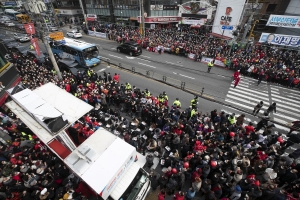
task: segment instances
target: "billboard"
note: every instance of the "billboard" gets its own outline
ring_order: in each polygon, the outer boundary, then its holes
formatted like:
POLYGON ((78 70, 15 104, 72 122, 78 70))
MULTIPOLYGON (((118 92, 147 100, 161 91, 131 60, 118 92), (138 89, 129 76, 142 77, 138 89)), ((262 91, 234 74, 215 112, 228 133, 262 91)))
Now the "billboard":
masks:
POLYGON ((234 37, 232 34, 232 29, 233 29, 238 25, 245 2, 245 0, 234 1, 230 0, 219 0, 214 22, 212 30, 213 33, 224 36, 232 38, 234 37), (225 25, 228 30, 222 29, 225 25), (230 30, 229 26, 233 28, 230 30))
POLYGON ((296 16, 280 15, 270 15, 270 16, 266 25, 267 26, 283 27, 288 28, 300 28, 300 16, 296 16))
POLYGON ((293 47, 299 47, 300 45, 300 36, 286 35, 276 34, 266 33, 262 33, 260 38, 259 41, 261 43, 266 43, 276 45, 281 45, 293 47))

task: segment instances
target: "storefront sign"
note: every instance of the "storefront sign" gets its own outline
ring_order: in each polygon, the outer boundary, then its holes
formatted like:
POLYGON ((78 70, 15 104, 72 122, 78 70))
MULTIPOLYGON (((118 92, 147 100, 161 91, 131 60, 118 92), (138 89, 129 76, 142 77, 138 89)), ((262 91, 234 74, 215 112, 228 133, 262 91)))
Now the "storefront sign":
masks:
POLYGON ((130 19, 128 18, 116 18, 117 21, 128 21, 130 19))
POLYGON ((215 18, 212 31, 213 33, 227 37, 233 38, 232 31, 230 30, 222 30, 221 27, 224 26, 231 26, 235 27, 238 25, 240 18, 245 2, 245 0, 241 0, 237 1, 233 4, 231 0, 221 0, 223 1, 219 1, 215 18))
POLYGON ((296 16, 278 15, 270 15, 270 16, 266 25, 267 26, 283 27, 288 28, 300 28, 300 16, 296 16))
POLYGON ((18 4, 14 1, 9 1, 11 2, 4 2, 4 6, 16 6, 18 4))
POLYGON ((180 22, 183 24, 199 25, 204 25, 206 23, 207 19, 193 20, 184 19, 180 22))
POLYGON ((163 10, 178 10, 179 7, 176 5, 150 5, 150 10, 154 11, 163 10))
POLYGON ((287 35, 275 34, 266 33, 262 33, 259 42, 262 43, 266 43, 276 45, 281 45, 293 47, 300 47, 300 36, 287 35))
MULTIPOLYGON (((145 18, 145 23, 158 23, 173 22, 179 22, 181 19, 181 17, 180 17, 174 16, 176 17, 149 17, 145 18)), ((138 22, 140 22, 140 17, 138 17, 138 22)))
POLYGON ((57 9, 54 11, 58 14, 65 15, 71 15, 82 14, 82 10, 80 9, 75 9, 65 10, 61 9, 57 9))

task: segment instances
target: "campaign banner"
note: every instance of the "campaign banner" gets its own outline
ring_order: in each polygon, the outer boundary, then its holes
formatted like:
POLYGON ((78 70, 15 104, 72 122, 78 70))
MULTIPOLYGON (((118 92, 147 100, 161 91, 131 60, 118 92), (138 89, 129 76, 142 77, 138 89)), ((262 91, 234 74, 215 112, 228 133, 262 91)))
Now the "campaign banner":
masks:
POLYGON ((35 50, 38 57, 40 56, 40 51, 41 53, 38 43, 38 39, 36 38, 32 38, 31 40, 32 46, 33 44, 34 50, 35 50))
POLYGON ((193 60, 194 58, 195 60, 195 54, 190 53, 189 55, 188 53, 188 58, 193 60))
MULTIPOLYGON (((214 65, 222 67, 225 67, 225 65, 221 60, 216 59, 215 58, 214 65)), ((202 57, 201 62, 204 63, 208 63, 212 61, 214 59, 206 57, 202 57)))
POLYGON ((218 3, 217 10, 215 16, 215 18, 212 30, 213 33, 227 37, 233 38, 234 36, 232 35, 232 29, 234 28, 238 25, 239 25, 240 18, 245 4, 245 0, 240 0, 236 1, 228 0, 219 0, 218 3), (231 29, 222 29, 222 26, 230 27, 231 29))
POLYGON ((259 43, 266 43, 276 45, 281 45, 293 47, 299 47, 300 45, 300 36, 286 35, 277 34, 267 33, 262 33, 260 39, 259 38, 259 43))
POLYGON ((27 23, 23 25, 25 29, 26 33, 30 35, 35 34, 35 28, 33 23, 27 23))
POLYGON ((284 27, 287 28, 300 28, 300 16, 296 16, 280 15, 270 15, 270 16, 267 23, 266 22, 266 26, 284 27))
POLYGON ((194 20, 184 19, 180 22, 183 24, 198 25, 204 25, 206 23, 207 19, 194 20))
POLYGON ((89 35, 101 38, 106 38, 106 33, 98 32, 89 30, 88 33, 89 35))

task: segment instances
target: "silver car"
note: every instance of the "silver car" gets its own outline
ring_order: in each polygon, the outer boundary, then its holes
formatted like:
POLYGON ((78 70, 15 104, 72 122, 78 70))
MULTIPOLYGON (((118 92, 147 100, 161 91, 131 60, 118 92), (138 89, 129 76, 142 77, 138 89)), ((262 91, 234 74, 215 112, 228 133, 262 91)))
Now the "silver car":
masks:
POLYGON ((20 42, 26 42, 30 41, 30 39, 27 35, 14 33, 13 35, 14 35, 15 40, 19 41, 20 42))

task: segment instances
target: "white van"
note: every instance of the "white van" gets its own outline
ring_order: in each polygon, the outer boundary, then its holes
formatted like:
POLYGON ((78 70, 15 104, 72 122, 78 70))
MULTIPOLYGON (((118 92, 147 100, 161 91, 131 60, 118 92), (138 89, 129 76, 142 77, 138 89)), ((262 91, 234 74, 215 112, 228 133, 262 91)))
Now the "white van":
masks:
POLYGON ((100 128, 96 131, 80 145, 76 146, 65 130, 72 125, 76 121, 90 111, 93 107, 71 94, 51 83, 48 83, 32 91, 21 86, 17 86, 7 91, 13 100, 6 103, 6 106, 20 118, 50 150, 56 154, 74 174, 80 178, 98 195, 99 199, 108 200, 144 200, 149 192, 151 185, 147 172, 143 168, 146 162, 146 158, 137 152, 135 148, 107 130, 100 128))

